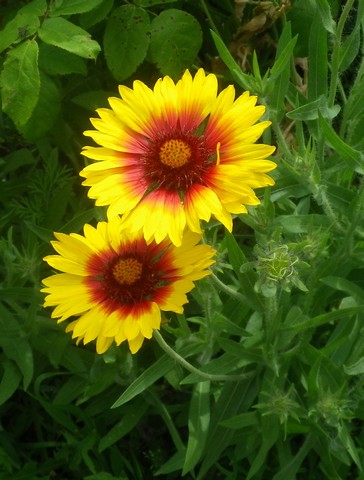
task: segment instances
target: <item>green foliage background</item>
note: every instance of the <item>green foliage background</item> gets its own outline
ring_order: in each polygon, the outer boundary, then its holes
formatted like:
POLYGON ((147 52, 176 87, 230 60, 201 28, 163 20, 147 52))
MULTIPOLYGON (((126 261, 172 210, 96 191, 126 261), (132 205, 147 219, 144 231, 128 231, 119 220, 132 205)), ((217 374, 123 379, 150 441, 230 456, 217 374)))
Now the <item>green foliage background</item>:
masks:
POLYGON ((58 479, 113 480, 157 478, 174 479, 319 480, 364 479, 364 346, 363 335, 364 275, 363 173, 364 169, 364 74, 363 51, 364 3, 360 0, 235 1, 231 0, 60 0, 2 1, 0 5, 0 78, 2 111, 0 117, 0 479, 58 479), (235 219, 233 236, 214 223, 206 225, 206 239, 219 251, 213 277, 198 282, 183 315, 169 315, 161 333, 171 347, 204 373, 188 373, 151 340, 133 357, 124 345, 98 357, 92 345, 78 348, 42 307, 41 280, 51 272, 41 260, 49 252, 53 231, 78 232, 85 222, 95 223, 105 214, 88 200, 77 174, 85 163, 79 152, 85 141, 82 135, 95 108, 107 105, 107 97, 116 94, 119 81, 129 85, 137 78, 151 86, 162 74, 177 79, 185 68, 195 69, 201 66, 218 75, 222 88, 230 82, 259 96, 273 125, 263 140, 277 145, 275 186, 261 193, 262 204, 235 219), (215 375, 240 375, 241 380, 217 381, 215 375))

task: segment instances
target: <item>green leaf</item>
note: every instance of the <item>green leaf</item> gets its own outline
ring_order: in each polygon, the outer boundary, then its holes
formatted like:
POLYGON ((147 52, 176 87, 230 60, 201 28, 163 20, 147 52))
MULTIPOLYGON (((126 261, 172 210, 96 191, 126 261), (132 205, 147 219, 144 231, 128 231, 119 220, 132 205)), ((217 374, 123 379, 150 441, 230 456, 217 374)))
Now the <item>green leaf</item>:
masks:
POLYGON ((53 80, 45 74, 41 74, 40 95, 37 103, 28 122, 19 129, 22 132, 26 139, 33 142, 45 135, 53 126, 59 114, 61 102, 58 88, 53 80))
MULTIPOLYGON (((270 103, 271 107, 283 112, 284 108, 284 102, 286 94, 288 90, 290 75, 290 62, 287 61, 285 64, 280 66, 280 72, 276 74, 277 80, 276 78, 275 86, 272 90, 270 97, 270 103)), ((284 27, 278 42, 275 60, 275 65, 279 60, 280 56, 291 40, 291 26, 290 22, 287 22, 284 27)))
POLYGON ((335 105, 331 108, 328 107, 327 102, 327 96, 321 95, 320 97, 297 108, 286 113, 286 117, 296 120, 301 120, 305 121, 318 119, 320 113, 324 118, 331 119, 335 118, 338 114, 340 110, 339 105, 335 105))
POLYGON ((101 4, 103 0, 55 0, 50 3, 50 11, 49 16, 53 17, 57 16, 61 16, 77 14, 88 12, 92 10, 101 4))
POLYGON ((17 127, 24 125, 29 119, 33 111, 38 100, 40 88, 40 78, 38 68, 38 43, 34 40, 27 40, 9 51, 5 60, 3 70, 0 77, 0 82, 2 89, 2 108, 14 122, 17 127))
POLYGON ((10 360, 2 361, 3 375, 1 379, 0 386, 0 405, 4 404, 13 394, 17 389, 20 383, 21 379, 21 375, 16 365, 10 360))
POLYGON ((124 80, 134 73, 138 66, 142 63, 146 56, 149 44, 149 33, 150 25, 149 16, 146 11, 138 7, 131 5, 125 5, 118 8, 113 12, 106 25, 104 37, 104 48, 105 56, 108 67, 116 80, 120 81, 124 80))
POLYGON ((38 16, 32 13, 25 13, 20 11, 15 18, 6 24, 6 25, 0 33, 0 52, 4 51, 5 49, 9 47, 13 44, 21 41, 28 37, 33 35, 36 33, 40 23, 38 16))
POLYGON ((106 18, 113 6, 114 0, 104 0, 99 6, 95 8, 91 11, 83 13, 79 17, 79 25, 86 30, 92 26, 97 24, 106 18))
POLYGON ((183 476, 192 470, 201 458, 207 435, 210 421, 210 381, 204 381, 196 384, 193 391, 190 406, 188 424, 189 433, 185 461, 183 467, 182 476, 183 476))
POLYGON ((340 137, 334 130, 328 122, 319 113, 319 124, 321 131, 326 138, 329 143, 343 159, 345 161, 346 161, 351 168, 359 173, 364 174, 364 155, 359 151, 353 148, 343 141, 340 137))
POLYGON ((362 375, 364 372, 364 357, 362 357, 354 363, 350 365, 347 366, 343 365, 343 368, 346 374, 349 375, 353 376, 354 375, 362 375))
POLYGON ((170 3, 175 3, 176 0, 134 0, 134 2, 133 3, 141 7, 149 7, 157 5, 162 5, 170 3))
POLYGON ((254 92, 253 84, 253 80, 251 76, 243 73, 241 69, 222 40, 214 31, 210 30, 212 37, 218 52, 222 60, 225 64, 236 81, 241 87, 247 90, 254 92))
POLYGON ((237 242, 234 236, 226 232, 224 240, 224 246, 226 246, 228 251, 228 256, 235 273, 239 279, 240 285, 240 289, 245 297, 247 304, 251 306, 255 310, 259 312, 263 309, 261 298, 256 293, 254 289, 255 279, 255 274, 251 271, 249 271, 242 273, 242 266, 248 263, 247 259, 237 242))
POLYGON ((360 23, 358 23, 355 28, 353 32, 348 36, 340 46, 339 57, 340 55, 339 64, 339 72, 341 73, 347 70, 355 59, 356 59, 359 52, 360 46, 360 23))
POLYGON ((292 58, 293 51, 297 40, 297 36, 289 41, 284 47, 277 57, 273 66, 270 70, 269 82, 273 82, 277 79, 280 74, 286 70, 286 72, 290 72, 290 62, 292 58))
POLYGON ((259 418, 258 413, 254 411, 255 412, 249 412, 240 414, 232 417, 221 422, 220 425, 230 429, 235 429, 233 430, 242 429, 248 427, 250 428, 253 427, 257 429, 259 426, 259 418))
POLYGON ((293 325, 282 327, 282 330, 297 330, 301 331, 312 328, 327 324, 331 322, 339 320, 343 320, 349 318, 357 313, 361 312, 363 308, 363 305, 357 307, 345 308, 322 314, 299 323, 293 325))
POLYGON ((165 354, 156 361, 156 362, 142 373, 123 393, 114 403, 111 408, 115 408, 120 406, 128 402, 136 396, 144 391, 156 381, 160 378, 167 374, 174 366, 175 361, 165 354))
POLYGON ((96 41, 92 40, 90 34, 86 31, 65 19, 60 17, 54 18, 46 18, 38 32, 39 36, 45 43, 61 48, 84 58, 95 59, 100 51, 101 50, 100 46, 96 41))
POLYGON ((188 13, 180 10, 172 9, 167 9, 154 18, 151 25, 151 40, 150 47, 152 62, 156 63, 162 74, 176 76, 180 76, 183 70, 191 65, 194 61, 202 44, 202 34, 200 25, 196 19, 188 13))
POLYGON ((140 402, 135 402, 131 405, 129 405, 127 409, 123 411, 122 418, 101 438, 98 449, 99 454, 103 451, 116 443, 128 433, 135 428, 135 427, 148 408, 148 403, 142 401, 140 402))
POLYGON ((308 84, 307 88, 308 100, 312 101, 316 99, 321 95, 327 95, 328 85, 328 77, 327 32, 323 29, 319 18, 315 17, 311 25, 309 41, 309 57, 308 84))
POLYGON ((316 11, 321 21, 321 23, 327 31, 331 33, 335 33, 336 26, 335 22, 332 17, 331 13, 330 6, 327 0, 310 0, 311 5, 316 11))
POLYGON ((87 68, 85 62, 85 60, 76 55, 51 45, 41 44, 39 51, 39 65, 42 71, 49 75, 62 75, 74 73, 78 73, 83 75, 87 75, 87 68))

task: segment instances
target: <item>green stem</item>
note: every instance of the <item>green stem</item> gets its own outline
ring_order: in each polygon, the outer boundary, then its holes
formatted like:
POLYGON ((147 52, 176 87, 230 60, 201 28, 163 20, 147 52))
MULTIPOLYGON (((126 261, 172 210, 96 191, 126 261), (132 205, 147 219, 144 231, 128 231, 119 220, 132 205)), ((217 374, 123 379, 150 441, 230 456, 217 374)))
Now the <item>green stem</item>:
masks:
POLYGON ((328 100, 328 104, 329 108, 333 106, 335 101, 338 80, 339 74, 339 67, 340 53, 341 39, 342 35, 345 24, 350 11, 353 6, 355 0, 348 0, 346 3, 337 25, 335 37, 333 47, 331 67, 331 78, 329 92, 328 100))
POLYGON ((246 303, 246 300, 244 296, 230 287, 224 284, 216 275, 212 273, 210 277, 209 277, 220 289, 226 293, 231 297, 234 298, 242 303, 246 303))
POLYGON ((291 158, 292 154, 290 148, 289 148, 279 125, 275 124, 273 124, 273 128, 278 141, 278 146, 281 151, 282 155, 283 155, 287 158, 285 159, 291 158))
POLYGON ((236 382, 244 380, 250 377, 252 375, 249 373, 238 375, 219 375, 209 374, 200 370, 192 365, 182 357, 166 343, 160 332, 155 329, 153 334, 155 339, 161 348, 173 359, 187 370, 192 373, 197 375, 206 380, 213 381, 231 381, 236 382))

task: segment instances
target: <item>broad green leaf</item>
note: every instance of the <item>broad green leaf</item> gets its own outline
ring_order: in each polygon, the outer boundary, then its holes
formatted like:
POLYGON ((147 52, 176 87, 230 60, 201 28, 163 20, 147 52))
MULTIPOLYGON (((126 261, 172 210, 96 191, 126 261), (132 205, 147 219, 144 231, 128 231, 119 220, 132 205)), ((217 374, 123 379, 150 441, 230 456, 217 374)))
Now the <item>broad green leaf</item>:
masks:
POLYGON ((255 92, 253 85, 253 78, 249 75, 245 74, 238 65, 223 41, 221 39, 214 31, 210 30, 211 34, 217 50, 221 58, 238 84, 245 89, 252 91, 254 94, 255 92))
POLYGON ((116 80, 120 81, 124 80, 134 73, 138 66, 142 63, 146 56, 149 44, 149 36, 150 22, 148 13, 144 9, 131 5, 125 5, 115 9, 107 22, 104 37, 104 48, 105 56, 108 67, 116 80))
POLYGON ((87 75, 87 68, 84 59, 65 50, 49 45, 43 43, 40 45, 39 54, 39 65, 42 71, 49 75, 62 75, 74 73, 78 73, 83 75, 87 75))
POLYGON ((95 8, 91 11, 83 13, 79 17, 79 25, 86 30, 92 26, 97 24, 106 18, 113 6, 114 0, 104 0, 99 6, 95 8))
POLYGON ((2 108, 14 122, 17 127, 24 125, 29 119, 34 109, 39 97, 40 85, 40 79, 38 67, 38 43, 34 40, 27 40, 8 52, 0 78, 0 82, 2 89, 2 108))
POLYGON ((330 6, 327 0, 310 0, 311 6, 315 9, 317 14, 320 19, 322 24, 327 31, 331 33, 335 33, 336 26, 335 22, 332 17, 331 13, 330 6))
POLYGON ((189 411, 188 425, 189 433, 185 461, 183 467, 182 476, 193 470, 193 469, 201 458, 207 435, 210 421, 210 381, 204 381, 196 384, 193 391, 189 411))
POLYGON ((326 138, 328 142, 351 168, 359 173, 364 173, 364 155, 359 151, 355 149, 343 141, 340 137, 334 130, 328 122, 319 114, 319 124, 321 131, 326 138))
POLYGON ((315 17, 311 25, 309 41, 309 56, 308 61, 309 63, 307 92, 309 101, 314 101, 321 95, 327 95, 328 87, 328 57, 327 52, 328 48, 327 43, 327 32, 323 29, 319 18, 315 17))
POLYGON ((136 396, 144 391, 155 382, 160 378, 167 374, 174 366, 175 362, 168 356, 165 354, 156 361, 156 362, 143 372, 123 393, 114 403, 112 406, 112 409, 118 407, 128 402, 136 396))
POLYGON ((38 32, 40 38, 47 44, 61 48, 84 58, 92 59, 96 59, 97 56, 101 49, 99 44, 94 40, 92 40, 90 34, 86 31, 65 19, 61 17, 57 17, 53 18, 46 18, 38 32))
POLYGON ((50 3, 50 11, 49 15, 52 17, 69 15, 78 14, 90 11, 97 7, 101 4, 103 0, 55 0, 50 3))
POLYGON ((151 24, 151 39, 150 48, 152 60, 158 67, 162 74, 166 75, 179 76, 185 68, 189 67, 194 61, 202 44, 202 33, 200 25, 196 19, 188 13, 177 9, 168 9, 161 12, 158 16, 154 18, 151 24))
POLYGON ((61 101, 60 98, 60 94, 56 83, 49 77, 44 72, 41 76, 40 93, 38 101, 28 122, 19 129, 27 139, 33 142, 45 135, 53 126, 59 114, 61 101))
POLYGON ((16 365, 10 360, 6 360, 1 362, 3 373, 0 383, 0 405, 4 404, 13 394, 17 389, 21 381, 21 375, 16 365))
POLYGON ((0 31, 0 52, 4 51, 5 49, 9 47, 13 44, 21 41, 35 34, 40 24, 40 21, 37 15, 30 13, 25 13, 20 11, 13 20, 7 23, 5 27, 0 31))

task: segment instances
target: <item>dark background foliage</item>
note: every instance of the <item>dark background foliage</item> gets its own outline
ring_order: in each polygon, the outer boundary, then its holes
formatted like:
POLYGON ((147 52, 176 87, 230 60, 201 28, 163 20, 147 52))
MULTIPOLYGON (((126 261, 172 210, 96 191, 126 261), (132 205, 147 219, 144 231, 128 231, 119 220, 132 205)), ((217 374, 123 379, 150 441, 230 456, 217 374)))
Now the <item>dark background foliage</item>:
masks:
POLYGON ((0 136, 0 479, 114 480, 160 478, 286 480, 363 479, 364 370, 363 315, 364 291, 363 169, 364 129, 363 5, 360 0, 279 0, 275 1, 213 0, 59 0, 5 1, 0 2, 0 77, 1 93, 0 136), (162 334, 177 352, 207 374, 245 374, 244 380, 217 382, 188 373, 150 340, 135 357, 123 346, 98 357, 92 344, 78 348, 42 307, 41 279, 51 273, 41 259, 49 252, 53 231, 79 232, 84 224, 104 219, 104 212, 90 201, 78 175, 85 162, 80 153, 85 140, 82 134, 96 108, 107 106, 107 97, 116 95, 119 82, 131 86, 135 78, 152 86, 162 74, 177 80, 186 67, 194 71, 200 66, 218 75, 221 87, 234 82, 238 93, 247 88, 267 107, 267 116, 273 123, 263 140, 277 145, 275 187, 259 193, 263 204, 236 218, 232 236, 213 223, 206 226, 206 238, 219 251, 213 278, 198 282, 183 315, 169 315, 162 334))

